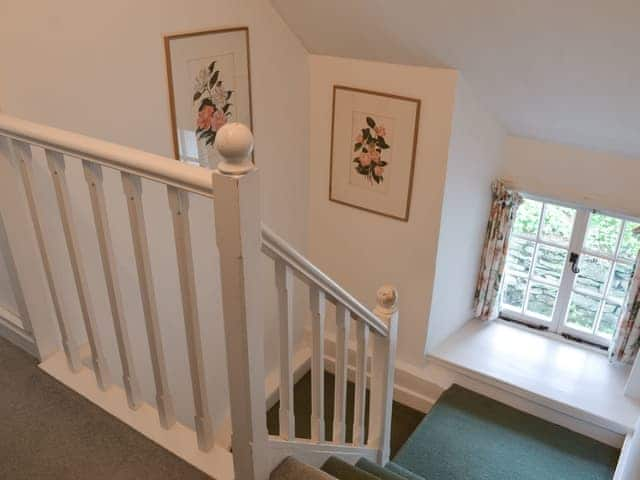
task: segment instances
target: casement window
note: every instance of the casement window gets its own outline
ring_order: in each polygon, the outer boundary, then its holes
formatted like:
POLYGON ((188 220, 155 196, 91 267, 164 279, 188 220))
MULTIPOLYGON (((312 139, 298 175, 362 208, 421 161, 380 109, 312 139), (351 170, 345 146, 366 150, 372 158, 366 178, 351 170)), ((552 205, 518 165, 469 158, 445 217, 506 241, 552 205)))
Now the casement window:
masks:
POLYGON ((511 236, 501 292, 501 316, 543 328, 603 346, 608 346, 622 313, 640 241, 631 232, 640 225, 636 220, 601 212, 526 197, 519 209, 511 236))

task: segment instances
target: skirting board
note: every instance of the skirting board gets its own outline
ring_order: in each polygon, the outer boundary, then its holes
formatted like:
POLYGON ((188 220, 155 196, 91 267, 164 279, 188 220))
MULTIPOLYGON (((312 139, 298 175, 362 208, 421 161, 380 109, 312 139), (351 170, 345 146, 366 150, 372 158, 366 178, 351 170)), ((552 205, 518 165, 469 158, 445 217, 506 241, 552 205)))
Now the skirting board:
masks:
POLYGON ((21 321, 9 311, 1 307, 0 308, 0 337, 4 338, 13 344, 22 349, 34 357, 38 359, 38 351, 33 336, 17 325, 21 321))
POLYGON ((64 353, 60 352, 50 357, 39 365, 41 369, 71 389, 80 394, 105 411, 131 427, 162 447, 171 452, 216 480, 233 480, 233 458, 230 452, 216 444, 208 453, 198 450, 196 432, 178 422, 168 430, 163 429, 159 423, 157 409, 145 403, 137 410, 131 410, 128 406, 125 390, 116 385, 112 385, 107 391, 103 391, 98 388, 93 371, 84 366, 78 373, 73 373, 69 370, 64 353))

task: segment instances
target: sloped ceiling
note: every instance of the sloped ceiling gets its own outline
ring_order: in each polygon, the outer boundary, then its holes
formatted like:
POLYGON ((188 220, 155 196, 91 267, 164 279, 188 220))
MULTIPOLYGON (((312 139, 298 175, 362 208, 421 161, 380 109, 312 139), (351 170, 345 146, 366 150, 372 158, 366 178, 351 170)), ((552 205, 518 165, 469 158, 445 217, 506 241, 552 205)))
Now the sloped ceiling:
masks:
POLYGON ((640 0, 302 0, 272 0, 275 7, 311 53, 376 60, 385 62, 456 68, 460 70, 477 96, 512 134, 618 153, 640 158, 640 0))

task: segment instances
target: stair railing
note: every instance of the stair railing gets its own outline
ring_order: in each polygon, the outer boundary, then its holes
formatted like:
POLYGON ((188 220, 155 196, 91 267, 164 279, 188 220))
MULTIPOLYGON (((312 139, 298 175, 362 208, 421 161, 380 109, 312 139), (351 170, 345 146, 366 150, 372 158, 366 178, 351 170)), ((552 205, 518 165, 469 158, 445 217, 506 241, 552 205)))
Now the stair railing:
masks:
MULTIPOLYGON (((32 173, 32 147, 43 148, 51 176, 91 354, 91 361, 98 386, 105 391, 112 384, 98 332, 93 305, 73 216, 65 169, 68 161, 81 161, 89 192, 128 405, 134 411, 143 403, 135 369, 117 274, 102 178, 103 167, 118 170, 126 197, 140 293, 154 379, 159 420, 163 428, 170 429, 176 423, 160 329, 142 201, 142 178, 165 185, 172 219, 195 412, 195 423, 199 450, 207 452, 214 444, 205 375, 189 222, 189 193, 213 199, 217 243, 219 254, 232 428, 232 445, 235 479, 266 480, 275 462, 292 453, 316 462, 328 454, 363 455, 384 464, 389 458, 391 410, 398 317, 396 289, 383 286, 378 292, 376 309, 372 312, 260 222, 259 172, 249 158, 254 144, 250 130, 240 124, 230 124, 219 131, 215 143, 223 158, 216 171, 190 166, 167 158, 0 114, 0 162, 12 165, 19 173, 26 202, 25 216, 29 217, 68 365, 72 373, 83 369, 79 343, 62 311, 59 292, 53 276, 50 248, 46 239, 32 173), (291 283, 294 274, 309 286, 312 323, 312 441, 296 440, 293 410, 293 328, 291 283), (274 259, 280 318, 280 437, 268 437, 265 416, 264 335, 259 267, 261 250, 274 259), (332 441, 326 440, 324 420, 324 327, 327 301, 336 305, 337 338, 335 415, 332 441), (354 444, 345 445, 346 390, 349 364, 349 335, 352 319, 356 329, 355 399, 354 444), (373 336, 368 434, 365 439, 365 410, 370 340, 373 336)), ((31 317, 35 339, 42 322, 31 317)))

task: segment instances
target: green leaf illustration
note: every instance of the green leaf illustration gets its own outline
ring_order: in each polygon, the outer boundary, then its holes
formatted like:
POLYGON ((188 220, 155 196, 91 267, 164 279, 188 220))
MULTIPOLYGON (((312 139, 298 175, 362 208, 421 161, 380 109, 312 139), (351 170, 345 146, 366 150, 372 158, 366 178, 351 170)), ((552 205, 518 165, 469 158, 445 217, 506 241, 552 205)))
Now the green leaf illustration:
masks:
POLYGON ((201 111, 207 106, 215 107, 214 106, 214 105, 210 98, 206 97, 201 101, 201 104, 199 108, 199 111, 201 111))
POLYGON ((209 82, 209 87, 212 88, 217 83, 219 75, 219 71, 215 71, 209 82))
POLYGON ((223 110, 224 113, 227 113, 228 110, 232 104, 230 103, 228 103, 224 105, 223 110))
POLYGON ((357 151, 361 149, 362 147, 362 143, 356 143, 354 146, 354 151, 357 151))
POLYGON ((213 72, 215 65, 216 61, 212 61, 208 67, 209 74, 211 74, 213 72))
POLYGON ((375 128, 376 124, 373 118, 372 118, 368 116, 366 117, 366 121, 370 128, 375 128))
POLYGON ((227 90, 226 96, 226 100, 229 100, 233 92, 234 91, 230 90, 228 92, 227 90))
POLYGON ((201 97, 202 93, 203 92, 198 91, 196 93, 195 91, 193 98, 193 102, 195 102, 201 97))
POLYGON ((383 149, 387 149, 391 147, 386 143, 385 139, 381 136, 379 136, 376 142, 379 147, 383 149))

